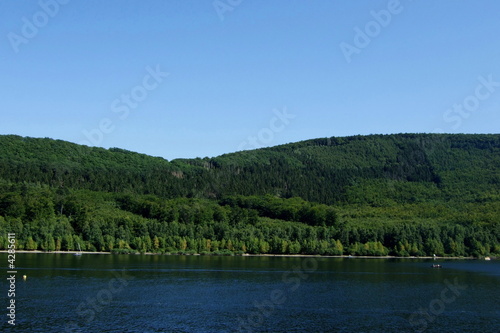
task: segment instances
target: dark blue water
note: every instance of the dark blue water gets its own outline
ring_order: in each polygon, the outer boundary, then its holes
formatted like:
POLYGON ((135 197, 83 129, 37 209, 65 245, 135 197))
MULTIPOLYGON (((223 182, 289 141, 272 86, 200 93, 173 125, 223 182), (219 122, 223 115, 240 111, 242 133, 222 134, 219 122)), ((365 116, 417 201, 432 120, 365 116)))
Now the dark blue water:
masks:
MULTIPOLYGON (((3 309, 1 332, 353 332, 500 332, 500 261, 454 260, 442 261, 443 269, 430 269, 431 261, 408 259, 370 259, 182 256, 90 255, 78 257, 67 254, 17 254, 16 261, 18 268, 16 287, 16 327, 7 323, 7 280, 2 278, 3 309), (27 280, 21 281, 25 273, 27 280)), ((7 254, 0 254, 0 260, 7 265, 7 254)))

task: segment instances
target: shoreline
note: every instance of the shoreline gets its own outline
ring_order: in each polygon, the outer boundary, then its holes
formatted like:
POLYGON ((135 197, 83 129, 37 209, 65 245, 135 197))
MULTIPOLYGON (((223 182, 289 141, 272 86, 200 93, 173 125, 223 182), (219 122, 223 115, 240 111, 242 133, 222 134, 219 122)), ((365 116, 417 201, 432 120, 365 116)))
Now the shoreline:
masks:
POLYGON ((446 259, 461 260, 459 259, 470 260, 479 259, 481 258, 467 257, 433 257, 429 256, 421 257, 412 256, 408 257, 388 256, 366 256, 344 255, 303 255, 281 254, 243 254, 243 256, 268 257, 303 257, 307 258, 311 257, 322 258, 335 258, 358 259, 422 259, 431 260, 438 259, 443 260, 441 259, 446 259))
MULTIPOLYGON (((194 253, 192 254, 166 253, 157 253, 147 252, 145 253, 130 253, 124 255, 149 255, 170 256, 174 255, 197 256, 232 256, 255 257, 279 257, 302 258, 335 258, 358 259, 419 259, 432 260, 436 259, 443 260, 484 260, 484 258, 466 257, 436 257, 428 256, 420 257, 412 256, 408 257, 388 256, 364 256, 342 255, 318 255, 296 254, 237 254, 229 255, 207 254, 194 253)), ((17 250, 14 252, 26 254, 28 253, 37 254, 76 254, 80 253, 83 255, 110 255, 114 253, 109 252, 65 251, 52 251, 30 250, 32 251, 24 250, 17 250)), ((0 253, 8 253, 8 250, 0 250, 0 253)), ((496 259, 494 256, 492 260, 496 259)))
MULTIPOLYGON (((81 251, 83 252, 77 251, 51 251, 31 250, 15 250, 15 253, 20 253, 27 254, 25 253, 44 254, 75 254, 79 253, 84 254, 111 254, 111 252, 89 252, 81 251)), ((0 250, 0 253, 8 253, 8 250, 0 250)))

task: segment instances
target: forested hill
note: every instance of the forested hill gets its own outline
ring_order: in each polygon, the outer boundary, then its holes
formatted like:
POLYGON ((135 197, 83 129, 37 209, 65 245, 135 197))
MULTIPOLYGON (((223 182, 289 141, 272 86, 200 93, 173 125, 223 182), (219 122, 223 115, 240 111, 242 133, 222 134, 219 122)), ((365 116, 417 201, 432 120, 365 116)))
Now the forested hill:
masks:
POLYGON ((269 194, 281 197, 300 197, 306 200, 330 204, 342 202, 371 203, 388 200, 397 201, 458 198, 462 200, 497 194, 500 183, 500 135, 400 134, 360 136, 311 140, 268 148, 228 154, 213 158, 179 159, 171 161, 115 148, 109 150, 82 146, 58 140, 27 138, 16 136, 0 136, 0 178, 14 182, 42 183, 55 187, 86 189, 109 192, 129 192, 139 194, 153 194, 167 198, 184 197, 217 198, 232 194, 247 195, 262 195, 269 194))
POLYGON ((58 140, 0 136, 0 250, 8 247, 6 233, 15 233, 19 249, 74 250, 78 244, 85 250, 130 252, 235 253, 394 255, 443 255, 466 256, 500 255, 500 135, 398 134, 323 138, 206 158, 168 160, 115 148, 109 150, 82 146, 58 140))

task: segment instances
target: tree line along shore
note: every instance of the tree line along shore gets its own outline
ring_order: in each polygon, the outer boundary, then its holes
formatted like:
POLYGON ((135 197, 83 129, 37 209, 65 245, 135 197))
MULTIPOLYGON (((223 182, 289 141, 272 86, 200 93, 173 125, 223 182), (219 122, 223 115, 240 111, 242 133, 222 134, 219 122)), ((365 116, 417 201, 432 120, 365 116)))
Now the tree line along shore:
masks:
POLYGON ((18 250, 76 251, 128 253, 242 254, 398 256, 482 257, 500 255, 500 135, 455 135, 399 134, 316 139, 269 148, 228 154, 213 158, 180 159, 171 161, 123 150, 85 147, 58 140, 0 136, 0 250, 8 248, 7 233, 15 233, 18 250))

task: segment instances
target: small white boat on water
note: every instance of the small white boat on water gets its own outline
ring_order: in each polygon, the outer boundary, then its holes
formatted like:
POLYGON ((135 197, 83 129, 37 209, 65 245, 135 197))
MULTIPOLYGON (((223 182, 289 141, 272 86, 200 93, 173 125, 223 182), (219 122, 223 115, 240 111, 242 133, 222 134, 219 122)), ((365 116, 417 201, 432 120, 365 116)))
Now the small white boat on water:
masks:
POLYGON ((79 252, 74 253, 73 255, 77 256, 81 256, 82 255, 82 251, 80 246, 79 243, 77 243, 79 251, 79 252))
POLYGON ((484 260, 489 261, 492 259, 489 257, 485 257, 484 260))

